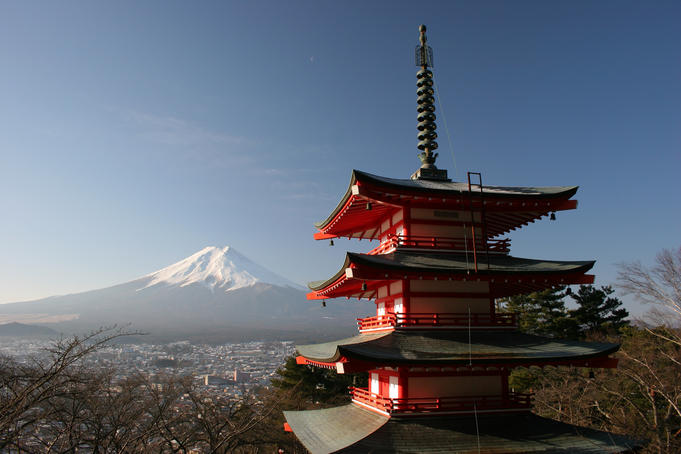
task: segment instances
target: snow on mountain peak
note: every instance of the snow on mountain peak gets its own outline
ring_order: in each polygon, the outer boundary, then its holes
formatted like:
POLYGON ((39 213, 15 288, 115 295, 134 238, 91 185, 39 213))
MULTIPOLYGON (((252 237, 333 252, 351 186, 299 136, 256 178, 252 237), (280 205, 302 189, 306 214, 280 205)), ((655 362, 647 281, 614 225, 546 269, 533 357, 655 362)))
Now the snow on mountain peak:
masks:
POLYGON ((226 292, 253 285, 257 283, 263 283, 300 288, 299 286, 255 263, 229 246, 223 248, 213 247, 207 247, 188 257, 174 264, 143 277, 150 280, 141 290, 161 284, 183 287, 195 284, 204 285, 212 290, 222 289, 226 292))

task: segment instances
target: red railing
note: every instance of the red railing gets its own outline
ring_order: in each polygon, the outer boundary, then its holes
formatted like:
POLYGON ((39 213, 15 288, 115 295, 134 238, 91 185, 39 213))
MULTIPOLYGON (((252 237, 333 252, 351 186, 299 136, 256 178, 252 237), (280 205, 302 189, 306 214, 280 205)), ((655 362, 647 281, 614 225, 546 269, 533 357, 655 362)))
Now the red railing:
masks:
POLYGON ((376 394, 369 392, 367 388, 359 388, 350 386, 349 388, 352 399, 371 406, 384 411, 389 411, 392 407, 392 399, 385 397, 380 396, 376 394))
POLYGON ((476 327, 507 327, 511 328, 517 326, 517 314, 511 313, 490 314, 486 313, 414 313, 402 314, 388 313, 388 314, 356 319, 360 331, 393 327, 401 328, 444 327, 465 327, 469 326, 476 327))
MULTIPOLYGON (((387 239, 369 253, 371 255, 381 254, 392 249, 402 247, 437 249, 443 249, 463 251, 467 250, 472 252, 474 243, 472 239, 466 240, 460 238, 446 237, 437 237, 406 235, 388 235, 387 239)), ((510 250, 510 239, 498 239, 494 240, 490 239, 487 243, 488 252, 495 253, 508 253, 510 250)), ((478 251, 485 252, 485 244, 481 241, 477 241, 476 246, 478 251)))
POLYGON ((402 414, 415 413, 444 412, 455 412, 527 409, 531 408, 533 395, 529 394, 509 392, 507 396, 470 396, 414 398, 401 398, 391 399, 371 393, 365 388, 350 387, 350 392, 353 400, 376 408, 382 411, 393 414, 398 413, 402 414))
POLYGON ((386 328, 395 327, 397 323, 397 319, 394 313, 389 313, 389 314, 370 317, 362 318, 357 318, 357 324, 360 331, 366 330, 386 328))

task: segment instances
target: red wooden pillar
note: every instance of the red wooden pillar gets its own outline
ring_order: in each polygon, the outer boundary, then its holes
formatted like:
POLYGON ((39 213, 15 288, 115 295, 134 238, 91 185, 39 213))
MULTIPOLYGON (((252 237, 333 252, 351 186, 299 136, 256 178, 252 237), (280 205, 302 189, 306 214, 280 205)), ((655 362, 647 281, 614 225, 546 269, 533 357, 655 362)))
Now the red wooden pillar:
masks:
POLYGON ((409 377, 406 368, 400 367, 398 370, 398 399, 406 399, 408 396, 408 381, 409 377))
POLYGON ((502 400, 507 401, 509 397, 509 370, 505 368, 503 368, 501 372, 501 380, 502 396, 502 400))
MULTIPOLYGON (((496 311, 495 303, 495 299, 490 295, 489 300, 490 302, 490 319, 493 320, 495 319, 496 311)), ((488 285, 490 284, 488 280, 488 285)), ((491 288, 490 290, 490 294, 491 294, 491 288)))
POLYGON ((410 206, 408 204, 404 206, 403 211, 403 234, 405 238, 409 236, 410 235, 411 225, 411 214, 410 210, 411 210, 410 206))
POLYGON ((410 297, 411 299, 410 280, 405 278, 403 281, 403 313, 407 316, 410 314, 411 310, 410 297))

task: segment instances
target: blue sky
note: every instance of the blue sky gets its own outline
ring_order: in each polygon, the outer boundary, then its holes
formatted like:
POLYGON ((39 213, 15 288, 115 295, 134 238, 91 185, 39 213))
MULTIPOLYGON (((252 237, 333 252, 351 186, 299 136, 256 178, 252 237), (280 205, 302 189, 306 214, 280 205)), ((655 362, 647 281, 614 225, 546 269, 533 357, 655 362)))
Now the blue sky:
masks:
MULTIPOLYGON (((420 23, 428 24, 428 37, 435 54, 435 75, 443 110, 437 105, 441 165, 455 179, 464 180, 466 171, 481 171, 486 185, 580 185, 578 210, 559 213, 557 222, 542 221, 511 235, 514 255, 550 259, 596 259, 597 285, 614 282, 617 263, 640 259, 649 264, 658 250, 680 246, 681 94, 681 2, 633 2, 621 1, 337 2, 326 1, 134 2, 44 2, 4 1, 0 9, 0 302, 11 302, 102 287, 126 281, 168 265, 208 245, 230 245, 257 262, 299 283, 324 278, 339 269, 345 250, 366 251, 370 244, 337 240, 335 248, 312 240, 313 222, 325 218, 345 191, 352 168, 405 179, 417 168, 414 51, 420 23)), ((629 302, 632 312, 642 311, 629 302)))

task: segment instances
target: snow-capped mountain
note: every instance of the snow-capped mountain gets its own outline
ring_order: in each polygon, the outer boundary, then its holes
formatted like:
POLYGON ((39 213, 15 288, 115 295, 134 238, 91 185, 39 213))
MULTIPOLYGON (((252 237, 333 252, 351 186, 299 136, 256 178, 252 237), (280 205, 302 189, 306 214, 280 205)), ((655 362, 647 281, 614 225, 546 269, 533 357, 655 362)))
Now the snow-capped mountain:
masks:
POLYGON ((207 247, 176 263, 131 281, 110 287, 68 295, 51 297, 33 301, 0 305, 0 323, 16 322, 47 325, 60 331, 79 332, 113 324, 131 324, 131 328, 150 333, 164 339, 173 339, 210 337, 211 341, 222 341, 246 338, 278 338, 282 339, 335 337, 340 334, 352 335, 355 331, 354 319, 371 313, 374 304, 344 300, 331 301, 323 309, 319 302, 307 300, 302 287, 259 265, 230 247, 207 247))
POLYGON ((223 248, 213 247, 207 247, 184 259, 163 269, 147 275, 142 278, 150 280, 140 290, 157 285, 172 285, 182 287, 194 284, 199 284, 214 290, 218 289, 227 292, 261 283, 302 289, 302 287, 280 276, 257 264, 238 252, 233 248, 227 246, 223 248))

